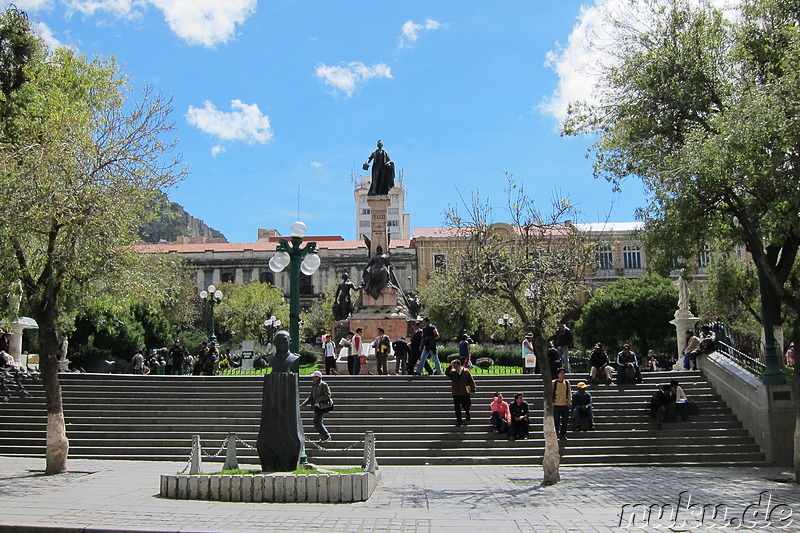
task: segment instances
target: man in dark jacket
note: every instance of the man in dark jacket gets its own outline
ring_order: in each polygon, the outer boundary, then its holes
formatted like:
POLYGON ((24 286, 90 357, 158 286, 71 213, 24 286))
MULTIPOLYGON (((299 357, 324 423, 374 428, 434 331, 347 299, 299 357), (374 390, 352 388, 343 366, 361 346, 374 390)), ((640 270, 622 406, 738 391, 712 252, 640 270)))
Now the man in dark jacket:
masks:
POLYGON ((606 379, 606 382, 609 386, 612 382, 612 370, 607 352, 603 348, 602 343, 597 343, 594 348, 589 360, 591 366, 589 379, 590 383, 597 383, 597 379, 598 375, 604 375, 606 379))
POLYGON ((465 416, 466 420, 470 420, 471 395, 475 392, 476 388, 474 379, 469 370, 463 367, 459 359, 454 359, 447 368, 445 373, 451 380, 453 400, 456 419, 456 426, 462 426, 462 406, 465 412, 465 416))
POLYGON ((671 387, 668 383, 661 386, 659 390, 654 393, 650 401, 650 407, 651 415, 656 418, 657 428, 661 429, 663 422, 672 421, 675 417, 675 397, 672 393, 671 387))
POLYGON ((581 427, 581 421, 583 417, 587 417, 590 425, 589 429, 594 431, 595 427, 591 394, 586 391, 586 384, 580 381, 577 385, 577 391, 572 394, 572 415, 574 431, 580 431, 581 427))
POLYGON ((392 343, 392 348, 396 359, 395 370, 395 375, 405 374, 407 371, 407 364, 410 350, 404 336, 400 338, 392 343))

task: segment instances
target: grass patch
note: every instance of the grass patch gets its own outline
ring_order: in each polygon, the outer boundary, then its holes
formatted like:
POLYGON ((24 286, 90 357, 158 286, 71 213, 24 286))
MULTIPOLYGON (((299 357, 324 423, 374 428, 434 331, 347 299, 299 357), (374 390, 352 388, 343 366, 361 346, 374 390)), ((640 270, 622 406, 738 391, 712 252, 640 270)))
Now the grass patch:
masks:
MULTIPOLYGON (((330 475, 331 473, 346 474, 354 474, 365 473, 364 469, 360 467, 342 468, 334 468, 324 469, 327 471, 320 471, 313 468, 298 467, 295 471, 287 473, 298 475, 330 475)), ((207 474, 210 475, 260 475, 264 473, 261 469, 231 469, 207 474)))

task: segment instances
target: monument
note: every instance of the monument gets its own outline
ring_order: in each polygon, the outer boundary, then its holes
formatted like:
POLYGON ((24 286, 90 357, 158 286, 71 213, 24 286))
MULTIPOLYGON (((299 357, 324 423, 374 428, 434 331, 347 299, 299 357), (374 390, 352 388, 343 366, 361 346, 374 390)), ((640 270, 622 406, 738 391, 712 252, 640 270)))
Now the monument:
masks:
POLYGON ((271 373, 264 376, 261 420, 257 443, 257 448, 263 472, 290 472, 297 469, 304 446, 304 433, 301 420, 298 375, 290 372, 290 366, 299 359, 298 355, 289 352, 290 336, 287 331, 279 331, 275 336, 274 341, 276 352, 266 358, 272 369, 271 373))
POLYGON ((677 349, 677 361, 673 367, 673 370, 681 370, 682 360, 681 354, 685 346, 685 332, 688 330, 694 330, 695 323, 701 319, 693 315, 690 309, 689 294, 689 289, 688 284, 683 276, 682 270, 677 281, 677 286, 679 295, 678 304, 678 308, 674 315, 674 319, 669 322, 676 327, 677 349))
POLYGON ((367 263, 362 273, 360 306, 350 317, 348 328, 353 331, 360 327, 364 329, 365 340, 376 334, 377 327, 382 327, 390 338, 394 340, 402 336, 408 336, 410 332, 409 322, 417 317, 410 310, 414 304, 402 290, 391 266, 390 237, 386 214, 390 204, 389 192, 394 186, 395 167, 388 154, 383 148, 383 143, 379 139, 376 150, 372 152, 363 166, 363 170, 368 170, 372 164, 371 175, 372 180, 367 195, 367 202, 370 208, 371 226, 370 236, 365 236, 368 252, 367 263))

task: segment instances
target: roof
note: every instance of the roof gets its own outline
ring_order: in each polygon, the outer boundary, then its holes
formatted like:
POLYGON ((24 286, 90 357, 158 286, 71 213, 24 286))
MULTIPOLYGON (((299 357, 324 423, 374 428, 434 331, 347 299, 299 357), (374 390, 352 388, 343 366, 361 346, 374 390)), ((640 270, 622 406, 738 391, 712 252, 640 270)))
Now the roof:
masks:
POLYGON ((606 233, 621 232, 628 232, 642 230, 646 227, 643 222, 598 222, 596 223, 578 223, 574 225, 582 231, 606 233))
MULTIPOLYGON (((261 242, 257 243, 217 243, 183 244, 166 243, 156 244, 140 244, 135 246, 136 251, 142 253, 178 253, 182 254, 197 253, 203 253, 209 251, 218 253, 251 251, 258 252, 274 252, 276 248, 276 242, 261 242)), ((313 237, 303 241, 305 242, 316 242, 318 250, 347 250, 366 249, 366 244, 362 241, 326 240, 315 241, 313 237)), ((413 242, 408 239, 391 241, 389 249, 402 248, 413 248, 413 242)))

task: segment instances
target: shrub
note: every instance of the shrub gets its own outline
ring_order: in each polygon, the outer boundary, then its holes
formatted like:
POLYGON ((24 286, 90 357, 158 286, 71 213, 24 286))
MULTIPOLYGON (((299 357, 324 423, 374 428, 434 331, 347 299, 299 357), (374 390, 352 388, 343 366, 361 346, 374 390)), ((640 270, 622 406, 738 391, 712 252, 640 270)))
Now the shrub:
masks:
POLYGON ((487 370, 495 364, 494 360, 488 357, 482 357, 477 359, 474 363, 477 366, 482 369, 487 370))

